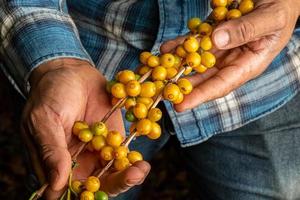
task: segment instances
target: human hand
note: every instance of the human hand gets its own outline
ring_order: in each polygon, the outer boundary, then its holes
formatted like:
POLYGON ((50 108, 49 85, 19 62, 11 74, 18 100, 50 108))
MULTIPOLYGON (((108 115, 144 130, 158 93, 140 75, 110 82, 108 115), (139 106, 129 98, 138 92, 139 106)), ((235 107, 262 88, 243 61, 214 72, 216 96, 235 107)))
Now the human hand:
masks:
MULTIPOLYGON (((189 78, 194 86, 194 90, 189 95, 185 96, 185 100, 180 104, 174 106, 176 110, 180 112, 189 109, 193 108, 205 102, 225 96, 245 83, 261 74, 285 46, 290 38, 295 26, 297 19, 299 16, 300 2, 296 0, 256 0, 255 7, 252 12, 238 19, 232 20, 219 24, 213 32, 212 37, 215 49, 213 51, 217 58, 217 62, 214 68, 208 70, 203 74, 198 74, 194 75, 189 78)), ((162 53, 173 51, 176 46, 182 43, 185 37, 181 37, 164 43, 161 47, 162 53)))
MULTIPOLYGON (((46 171, 49 176, 48 181, 50 185, 46 192, 46 199, 58 199, 67 182, 68 176, 71 169, 71 157, 76 151, 80 145, 79 140, 72 136, 72 128, 75 121, 83 120, 90 124, 100 120, 111 108, 111 104, 105 89, 106 80, 100 73, 87 62, 74 59, 58 59, 44 64, 33 71, 30 78, 30 82, 32 87, 23 113, 22 128, 24 131, 30 133, 39 147, 46 171)), ((131 187, 142 183, 150 169, 150 165, 146 162, 142 161, 136 163, 124 171, 109 174, 101 181, 104 189, 110 196, 114 196, 127 190, 131 187)), ((84 179, 90 175, 93 171, 100 168, 99 155, 86 151, 78 156, 77 161, 79 165, 74 172, 74 179, 84 179)), ((116 111, 107 122, 107 124, 110 130, 117 130, 124 133, 123 121, 120 111, 116 111)))

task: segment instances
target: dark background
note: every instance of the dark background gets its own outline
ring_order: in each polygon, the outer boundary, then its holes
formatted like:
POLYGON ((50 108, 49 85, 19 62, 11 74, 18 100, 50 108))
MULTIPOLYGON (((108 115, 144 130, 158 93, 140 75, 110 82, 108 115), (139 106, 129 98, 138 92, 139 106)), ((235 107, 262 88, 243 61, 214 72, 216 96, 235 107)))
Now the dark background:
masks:
MULTIPOLYGON (((0 70, 0 137, 0 199, 15 200, 22 200, 28 199, 29 195, 26 189, 26 185, 24 183, 29 179, 28 174, 24 160, 24 147, 20 136, 19 127, 22 110, 25 101, 15 90, 0 70)), ((182 160, 178 159, 178 145, 174 138, 166 145, 163 150, 159 152, 151 162, 152 168, 151 172, 143 185, 142 192, 139 199, 146 200, 169 200, 186 199, 184 200, 197 199, 192 197, 189 187, 190 182, 188 180, 187 174, 184 168, 183 169, 184 164, 182 160)))

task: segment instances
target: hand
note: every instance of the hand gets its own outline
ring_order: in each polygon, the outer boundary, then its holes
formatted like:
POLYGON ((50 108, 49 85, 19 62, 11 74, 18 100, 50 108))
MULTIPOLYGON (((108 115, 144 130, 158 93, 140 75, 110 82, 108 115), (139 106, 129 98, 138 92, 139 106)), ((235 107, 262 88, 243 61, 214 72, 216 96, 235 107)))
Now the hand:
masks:
MULTIPOLYGON (((105 91, 105 78, 94 68, 86 62, 74 59, 59 59, 46 63, 34 70, 30 78, 30 82, 32 86, 23 114, 22 128, 31 134, 40 148, 40 152, 46 169, 45 170, 49 176, 48 180, 51 187, 47 190, 46 195, 47 199, 57 199, 60 195, 66 184, 71 167, 71 157, 80 145, 79 140, 72 136, 72 127, 74 122, 78 120, 83 120, 92 123, 100 120, 111 108, 110 100, 105 91)), ((127 190, 131 187, 142 183, 150 170, 150 166, 147 162, 142 161, 121 172, 113 173, 106 176, 102 183, 107 193, 112 196, 116 195, 127 190)), ((90 175, 93 171, 100 168, 99 163, 99 155, 86 151, 78 156, 79 167, 75 171, 74 178, 83 179, 90 175)), ((107 122, 107 124, 110 130, 117 130, 124 133, 123 123, 120 111, 116 111, 107 122)))
MULTIPOLYGON (((238 19, 228 21, 217 26, 212 35, 213 42, 216 49, 213 50, 217 58, 216 66, 205 73, 195 75, 189 78, 194 86, 193 92, 186 96, 184 101, 181 104, 175 105, 175 109, 180 112, 189 109, 193 108, 205 102, 225 96, 245 83, 261 74, 285 46, 290 38, 295 26, 297 19, 299 16, 300 2, 296 0, 257 0, 255 4, 255 9, 250 13, 238 19)), ((184 37, 180 37, 175 40, 169 41, 163 44, 161 48, 162 52, 172 51, 178 44, 183 42, 184 37)))

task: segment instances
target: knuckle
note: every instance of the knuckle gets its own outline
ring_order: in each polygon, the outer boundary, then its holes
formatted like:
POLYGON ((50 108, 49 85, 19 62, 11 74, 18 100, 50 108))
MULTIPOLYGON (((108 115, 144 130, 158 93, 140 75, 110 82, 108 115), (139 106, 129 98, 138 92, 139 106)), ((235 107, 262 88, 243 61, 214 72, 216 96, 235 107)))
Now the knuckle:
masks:
POLYGON ((245 42, 249 41, 254 38, 255 34, 255 28, 254 24, 253 24, 248 20, 246 20, 242 18, 240 18, 240 25, 238 29, 238 38, 241 42, 245 42))

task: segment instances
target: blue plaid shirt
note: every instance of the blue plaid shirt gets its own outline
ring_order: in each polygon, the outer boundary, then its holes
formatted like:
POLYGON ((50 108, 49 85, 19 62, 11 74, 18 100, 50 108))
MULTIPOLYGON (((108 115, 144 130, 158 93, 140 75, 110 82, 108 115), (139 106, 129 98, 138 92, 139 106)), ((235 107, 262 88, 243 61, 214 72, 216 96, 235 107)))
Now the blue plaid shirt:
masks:
MULTIPOLYGON (((129 68, 134 69, 138 63, 138 54, 143 50, 147 49, 158 54, 160 44, 165 41, 187 32, 186 23, 190 17, 198 16, 203 19, 209 14, 209 0, 203 0, 106 0, 68 0, 66 5, 64 1, 54 0, 0 0, 0 52, 2 63, 2 68, 19 90, 24 93, 26 92, 27 80, 32 70, 44 62, 61 57, 71 57, 90 61, 109 79, 113 78, 114 73, 120 70, 129 68)), ((216 134, 234 130, 279 108, 292 98, 300 89, 300 30, 296 29, 290 41, 263 74, 222 98, 205 103, 198 107, 182 113, 176 113, 168 102, 164 102, 166 106, 175 128, 177 137, 183 146, 190 146, 206 140, 216 134)))

